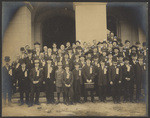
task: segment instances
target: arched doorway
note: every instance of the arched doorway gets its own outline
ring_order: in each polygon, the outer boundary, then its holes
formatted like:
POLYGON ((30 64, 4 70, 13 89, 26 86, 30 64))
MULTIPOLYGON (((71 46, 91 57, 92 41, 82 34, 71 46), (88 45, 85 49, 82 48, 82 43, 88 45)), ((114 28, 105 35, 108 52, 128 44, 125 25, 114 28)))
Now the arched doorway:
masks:
POLYGON ((55 7, 46 7, 40 6, 35 12, 33 19, 33 23, 32 21, 34 28, 34 36, 33 34, 34 41, 37 41, 41 43, 41 48, 45 45, 51 48, 53 43, 56 43, 58 48, 61 44, 65 44, 69 41, 72 45, 73 42, 75 42, 75 11, 70 7, 66 7, 66 6, 54 8, 55 7))
POLYGON ((73 42, 75 42, 75 20, 69 16, 66 16, 62 14, 60 15, 56 15, 52 17, 49 17, 45 19, 42 25, 42 37, 43 45, 47 45, 48 47, 52 47, 52 44, 55 43, 56 43, 59 48, 61 44, 65 44, 64 45, 69 41, 72 45, 73 42))

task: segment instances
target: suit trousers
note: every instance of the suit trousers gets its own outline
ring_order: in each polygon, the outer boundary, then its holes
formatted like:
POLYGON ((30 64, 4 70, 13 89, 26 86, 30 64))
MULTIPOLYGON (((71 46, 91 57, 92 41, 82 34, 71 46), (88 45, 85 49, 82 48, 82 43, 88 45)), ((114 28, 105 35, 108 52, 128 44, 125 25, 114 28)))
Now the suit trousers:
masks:
POLYGON ((98 91, 99 89, 99 99, 102 101, 106 100, 107 92, 107 86, 106 85, 102 85, 101 87, 100 85, 98 91))
POLYGON ((65 102, 69 103, 67 102, 73 102, 73 88, 71 87, 64 87, 65 101, 65 102))
POLYGON ((45 85, 45 89, 47 102, 54 102, 54 84, 52 80, 46 80, 45 85))
POLYGON ((93 95, 94 89, 88 89, 84 88, 84 101, 86 102, 87 101, 88 91, 90 91, 91 102, 92 101, 94 101, 94 93, 93 95))
POLYGON ((35 99, 35 103, 38 103, 39 102, 40 88, 40 84, 32 84, 31 87, 30 100, 31 105, 33 105, 34 99, 34 94, 36 94, 35 99))
POLYGON ((133 101, 133 97, 134 87, 134 83, 131 81, 125 81, 123 86, 124 88, 124 100, 126 101, 130 101, 128 100, 133 101))

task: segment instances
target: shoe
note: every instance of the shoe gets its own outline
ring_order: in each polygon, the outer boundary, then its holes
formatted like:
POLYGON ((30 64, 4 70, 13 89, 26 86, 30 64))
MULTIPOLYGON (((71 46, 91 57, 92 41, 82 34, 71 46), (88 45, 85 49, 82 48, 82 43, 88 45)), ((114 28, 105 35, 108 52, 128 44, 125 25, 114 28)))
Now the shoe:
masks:
POLYGON ((33 105, 33 104, 29 104, 28 107, 34 106, 33 105))
POLYGON ((70 105, 73 105, 73 102, 70 102, 70 105))
POLYGON ((37 105, 40 105, 40 103, 38 102, 34 103, 37 105))
POLYGON ((22 102, 18 105, 21 106, 25 103, 22 102))

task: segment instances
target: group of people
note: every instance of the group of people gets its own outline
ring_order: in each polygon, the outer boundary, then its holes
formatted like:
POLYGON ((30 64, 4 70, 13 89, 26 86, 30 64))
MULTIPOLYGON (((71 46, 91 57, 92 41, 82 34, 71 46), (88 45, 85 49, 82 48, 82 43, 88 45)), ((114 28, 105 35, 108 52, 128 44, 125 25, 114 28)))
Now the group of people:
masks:
POLYGON ((10 57, 6 56, 4 60, 6 64, 3 68, 2 73, 2 89, 4 101, 6 104, 6 96, 8 92, 8 102, 11 103, 12 92, 14 94, 17 87, 20 94, 20 105, 23 105, 25 103, 31 106, 34 104, 40 104, 39 99, 40 94, 41 90, 45 92, 46 96, 47 104, 54 103, 61 103, 60 97, 62 93, 63 102, 68 105, 69 104, 88 102, 86 101, 89 94, 93 103, 95 101, 93 97, 98 96, 100 102, 106 102, 106 97, 112 96, 114 103, 121 103, 121 96, 123 96, 123 102, 139 102, 141 94, 141 89, 145 90, 146 80, 146 52, 147 54, 146 41, 142 45, 138 42, 131 46, 129 40, 125 41, 124 46, 121 42, 113 33, 109 33, 106 40, 102 42, 98 42, 94 39, 92 43, 89 43, 77 41, 71 45, 68 41, 65 46, 62 44, 59 49, 56 43, 53 44, 51 49, 46 46, 41 49, 40 43, 36 42, 34 44, 34 49, 30 49, 28 45, 20 48, 21 55, 17 56, 17 59, 10 64, 10 57), (55 101, 54 93, 56 92, 57 99, 55 101), (24 93, 25 95, 25 102, 24 99, 24 93))

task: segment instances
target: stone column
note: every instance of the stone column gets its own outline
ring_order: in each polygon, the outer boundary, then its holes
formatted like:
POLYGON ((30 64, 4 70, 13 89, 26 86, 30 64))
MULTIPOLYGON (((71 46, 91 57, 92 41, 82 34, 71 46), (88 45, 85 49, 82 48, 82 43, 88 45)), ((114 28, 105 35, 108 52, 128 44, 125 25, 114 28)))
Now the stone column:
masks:
POLYGON ((74 5, 75 11, 75 15, 76 33, 76 40, 80 40, 82 42, 92 42, 94 39, 98 41, 102 41, 106 39, 107 37, 107 24, 106 19, 106 4, 108 3, 101 3, 103 2, 98 3, 92 2, 75 2, 74 5))

